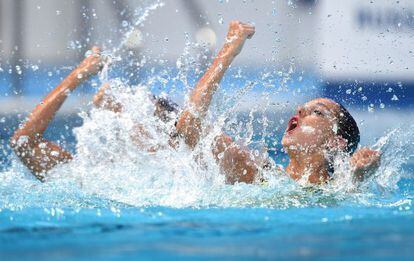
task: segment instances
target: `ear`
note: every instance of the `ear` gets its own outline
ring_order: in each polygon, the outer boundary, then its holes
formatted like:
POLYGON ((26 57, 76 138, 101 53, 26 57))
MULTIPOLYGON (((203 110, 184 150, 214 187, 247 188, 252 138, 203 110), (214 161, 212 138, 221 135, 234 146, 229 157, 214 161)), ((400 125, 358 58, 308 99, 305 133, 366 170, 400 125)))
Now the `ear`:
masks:
POLYGON ((336 135, 332 141, 328 143, 328 149, 333 150, 341 151, 345 151, 347 147, 347 141, 343 138, 337 135, 336 135))

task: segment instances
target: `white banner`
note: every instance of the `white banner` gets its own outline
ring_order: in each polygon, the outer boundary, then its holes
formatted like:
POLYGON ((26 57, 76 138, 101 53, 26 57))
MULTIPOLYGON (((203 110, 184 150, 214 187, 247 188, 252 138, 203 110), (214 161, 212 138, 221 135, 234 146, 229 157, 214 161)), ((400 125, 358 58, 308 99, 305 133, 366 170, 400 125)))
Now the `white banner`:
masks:
POLYGON ((316 49, 318 53, 318 67, 327 79, 346 79, 385 80, 414 80, 414 1, 389 1, 385 0, 375 1, 348 0, 344 1, 320 0, 317 9, 319 25, 317 29, 318 35, 316 39, 316 49))

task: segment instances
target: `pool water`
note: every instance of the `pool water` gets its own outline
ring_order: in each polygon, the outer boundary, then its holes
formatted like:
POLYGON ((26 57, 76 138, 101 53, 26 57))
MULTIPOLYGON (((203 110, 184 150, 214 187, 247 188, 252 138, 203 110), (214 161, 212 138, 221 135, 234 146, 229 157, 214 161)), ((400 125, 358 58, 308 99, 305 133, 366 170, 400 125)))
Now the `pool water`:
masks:
POLYGON ((62 209, 51 214, 51 209, 26 209, 19 211, 1 211, 1 253, 2 260, 19 259, 81 259, 102 258, 106 259, 151 258, 161 259, 182 258, 218 258, 239 259, 260 258, 264 259, 285 258, 318 258, 322 259, 335 257, 343 259, 364 258, 384 258, 413 259, 414 221, 409 201, 405 201, 398 206, 377 208, 346 207, 314 208, 295 208, 283 210, 260 208, 219 208, 199 209, 143 208, 138 209, 125 207, 120 209, 121 213, 114 213, 107 209, 62 209))
MULTIPOLYGON (((235 66, 227 71, 207 117, 212 123, 209 139, 223 129, 253 147, 266 145, 274 150, 268 152, 276 161, 286 165, 286 155, 282 154, 279 141, 286 126, 286 121, 296 105, 315 97, 326 96, 360 108, 352 108, 362 132, 362 144, 367 145, 375 144, 383 151, 382 164, 378 172, 358 187, 348 180, 349 174, 336 176, 332 184, 318 188, 302 187, 285 176, 269 176, 268 183, 259 185, 237 184, 233 186, 225 185, 216 165, 212 163, 210 147, 206 146, 200 152, 205 164, 195 164, 194 154, 181 148, 176 151, 168 150, 149 156, 128 144, 129 135, 127 131, 135 121, 144 119, 148 126, 154 124, 153 111, 148 109, 148 96, 127 92, 138 83, 149 87, 150 92, 182 99, 204 72, 207 62, 196 58, 211 55, 208 50, 200 51, 200 46, 187 42, 181 57, 168 66, 158 55, 144 57, 137 63, 131 52, 123 52, 122 47, 130 33, 126 33, 115 46, 108 46, 106 51, 114 63, 78 93, 77 99, 95 92, 100 83, 112 80, 121 82, 117 98, 125 102, 126 116, 116 117, 107 112, 93 110, 76 115, 64 114, 54 120, 46 133, 46 139, 62 142, 64 147, 77 155, 74 161, 51 172, 49 181, 42 183, 38 182, 15 157, 7 144, 12 132, 25 117, 0 111, 0 166, 0 260, 90 260, 95 258, 123 260, 136 259, 299 259, 414 259, 414 217, 412 202, 414 195, 413 133, 414 127, 410 121, 413 109, 412 85, 407 87, 399 82, 373 83, 369 81, 363 84, 352 81, 349 86, 339 82, 324 82, 320 75, 291 68, 284 70, 272 64, 265 66, 235 66), (133 69, 132 64, 142 64, 133 69)), ((45 64, 38 70, 21 74, 27 96, 43 96, 69 72, 65 66, 45 64)), ((125 29, 130 32, 141 26, 151 12, 164 4, 157 2, 139 12, 134 24, 125 29)), ((5 88, 10 85, 9 74, 1 74, 0 79, 0 96, 7 99, 11 94, 5 88)), ((30 105, 13 113, 31 110, 30 105)), ((200 144, 211 144, 207 137, 200 144)))
MULTIPOLYGON (((139 201, 128 202, 124 197, 112 198, 99 193, 86 193, 65 183, 40 183, 35 180, 18 165, 6 144, 3 144, 0 205, 0 260, 27 259, 60 259, 79 260, 96 258, 121 260, 131 258, 164 259, 189 258, 206 259, 214 258, 237 259, 313 258, 370 259, 386 258, 410 259, 414 258, 414 217, 412 202, 414 194, 413 166, 408 160, 402 167, 396 188, 364 190, 359 193, 342 193, 339 197, 328 191, 297 189, 286 193, 281 185, 276 189, 260 189, 244 186, 214 190, 206 197, 201 196, 197 203, 161 201, 157 204, 144 204, 127 191, 127 195, 139 201)), ((49 138, 56 140, 65 135, 66 147, 74 151, 75 141, 71 128, 83 124, 78 116, 56 118, 48 133, 49 138)), ((18 121, 16 117, 7 117, 8 128, 1 133, 3 142, 7 140, 18 121)), ((101 191, 114 192, 100 186, 101 191)), ((177 194, 176 201, 184 200, 177 194)), ((165 187, 169 193, 175 191, 165 187)))

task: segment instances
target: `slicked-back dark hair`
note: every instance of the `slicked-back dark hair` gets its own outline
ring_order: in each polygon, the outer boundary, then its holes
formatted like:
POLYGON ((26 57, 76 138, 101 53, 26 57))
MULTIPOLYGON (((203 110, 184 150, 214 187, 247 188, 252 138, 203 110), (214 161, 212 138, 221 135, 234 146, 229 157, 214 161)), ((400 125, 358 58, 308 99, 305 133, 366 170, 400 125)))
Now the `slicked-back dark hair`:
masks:
POLYGON ((158 116, 162 121, 166 122, 172 119, 170 117, 170 113, 178 113, 178 110, 179 106, 175 103, 168 99, 160 97, 153 96, 153 100, 156 107, 156 109, 158 112, 158 116))
POLYGON ((337 104, 339 105, 340 109, 339 114, 337 134, 338 135, 343 138, 347 141, 347 145, 346 150, 348 153, 353 154, 355 151, 357 147, 360 140, 360 134, 358 126, 355 120, 349 112, 342 104, 338 103, 337 104))

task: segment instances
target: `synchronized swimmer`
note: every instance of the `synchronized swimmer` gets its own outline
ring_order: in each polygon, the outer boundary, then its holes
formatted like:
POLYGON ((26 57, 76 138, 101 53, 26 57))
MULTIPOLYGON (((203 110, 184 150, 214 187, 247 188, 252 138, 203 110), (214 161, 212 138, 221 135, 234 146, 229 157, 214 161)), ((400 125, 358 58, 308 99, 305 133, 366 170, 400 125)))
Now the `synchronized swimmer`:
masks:
MULTIPOLYGON (((310 101, 297 108, 296 114, 289 120, 287 128, 282 139, 282 144, 289 157, 289 163, 285 171, 293 180, 300 180, 305 178, 308 183, 319 184, 328 182, 331 178, 333 159, 327 156, 336 152, 342 152, 350 155, 350 163, 352 167, 355 180, 363 180, 365 176, 379 167, 381 154, 377 151, 366 148, 356 150, 360 139, 359 128, 351 115, 341 104, 326 98, 319 98, 310 101)), ((48 172, 57 165, 71 161, 74 157, 58 145, 45 139, 43 135, 49 124, 70 93, 91 76, 96 74, 101 70, 103 62, 98 48, 94 47, 91 54, 86 58, 53 90, 46 97, 30 114, 27 121, 16 131, 11 139, 10 144, 16 154, 38 179, 44 180, 48 172)), ((170 137, 170 146, 174 147, 178 145, 177 139, 182 139, 187 146, 192 149, 196 147, 202 135, 202 123, 221 80, 234 59, 241 51, 246 40, 251 38, 255 32, 255 28, 251 25, 234 20, 230 25, 225 43, 208 69, 190 93, 187 107, 179 113, 175 105, 164 99, 154 99, 154 114, 164 121, 168 120, 170 113, 175 111, 177 115, 174 133, 170 137)), ((259 182, 262 178, 261 173, 263 162, 257 162, 248 149, 238 146, 232 138, 223 133, 215 138, 211 148, 212 153, 225 177, 228 184, 233 184, 238 182, 251 183, 259 182)), ((101 108, 111 110, 117 113, 122 113, 123 106, 111 98, 107 91, 109 84, 104 84, 94 98, 94 105, 101 108)), ((144 126, 137 126, 135 138, 139 144, 139 139, 148 138, 144 126)), ((155 151, 160 148, 154 146, 145 150, 155 151)), ((144 149, 138 145, 136 149, 144 149)))

